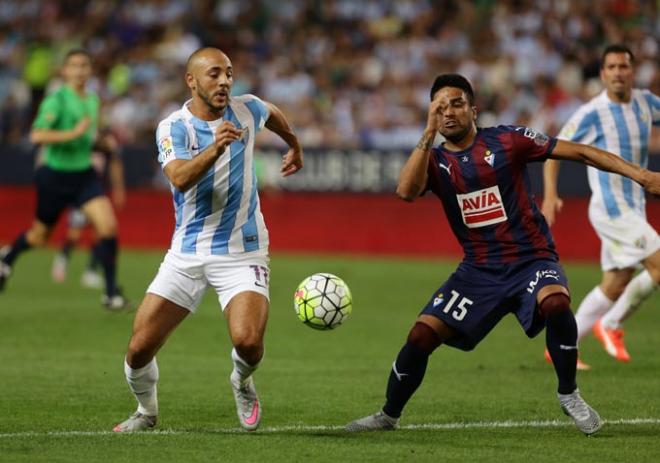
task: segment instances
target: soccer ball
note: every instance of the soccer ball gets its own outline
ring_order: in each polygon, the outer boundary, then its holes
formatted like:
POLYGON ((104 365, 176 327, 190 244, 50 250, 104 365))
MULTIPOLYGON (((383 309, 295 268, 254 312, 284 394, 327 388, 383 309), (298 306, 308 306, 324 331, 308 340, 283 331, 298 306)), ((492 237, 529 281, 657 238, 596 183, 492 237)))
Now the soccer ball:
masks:
POLYGON ((352 299, 350 291, 346 283, 337 276, 327 273, 318 273, 305 278, 297 288, 294 297, 294 309, 299 319, 308 326, 315 329, 322 330, 332 329, 343 323, 352 311, 352 299))

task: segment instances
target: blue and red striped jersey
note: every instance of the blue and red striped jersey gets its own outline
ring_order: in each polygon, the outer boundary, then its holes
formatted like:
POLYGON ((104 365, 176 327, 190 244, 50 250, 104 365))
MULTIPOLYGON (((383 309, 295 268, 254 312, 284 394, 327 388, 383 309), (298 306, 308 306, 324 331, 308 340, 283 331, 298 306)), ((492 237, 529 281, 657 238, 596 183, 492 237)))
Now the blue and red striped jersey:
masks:
POLYGON ((449 151, 442 146, 434 149, 429 161, 427 191, 431 190, 442 201, 447 218, 453 231, 464 251, 464 260, 479 265, 495 265, 542 257, 558 260, 554 243, 546 222, 535 202, 527 169, 527 163, 545 161, 555 146, 557 140, 525 127, 499 126, 486 128, 479 128, 472 146, 460 152, 449 151))

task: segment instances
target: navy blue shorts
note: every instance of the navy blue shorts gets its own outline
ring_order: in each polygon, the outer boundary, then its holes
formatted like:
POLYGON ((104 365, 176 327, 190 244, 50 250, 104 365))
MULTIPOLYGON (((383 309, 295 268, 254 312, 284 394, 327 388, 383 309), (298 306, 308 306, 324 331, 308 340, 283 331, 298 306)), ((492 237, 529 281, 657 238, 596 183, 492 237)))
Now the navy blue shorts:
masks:
POLYGON ((462 350, 472 350, 495 326, 507 313, 514 313, 526 334, 531 338, 537 335, 545 326, 545 321, 537 309, 536 299, 538 291, 545 286, 555 284, 568 288, 567 279, 561 266, 558 262, 548 259, 539 259, 498 266, 489 267, 477 266, 463 262, 444 284, 436 291, 421 313, 436 316, 456 331, 457 335, 445 343, 462 350))
POLYGON ((47 225, 54 225, 62 212, 68 207, 79 208, 84 204, 95 197, 105 195, 97 173, 92 168, 78 172, 63 172, 54 170, 46 166, 42 166, 35 171, 35 181, 37 189, 37 205, 36 218, 41 222, 47 225))

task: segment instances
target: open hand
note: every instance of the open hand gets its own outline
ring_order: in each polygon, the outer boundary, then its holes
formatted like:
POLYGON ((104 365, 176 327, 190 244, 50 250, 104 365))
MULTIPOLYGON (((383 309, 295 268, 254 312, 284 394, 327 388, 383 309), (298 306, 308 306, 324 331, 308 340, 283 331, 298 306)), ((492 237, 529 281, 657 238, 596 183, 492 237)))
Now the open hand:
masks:
POLYGON ((656 172, 645 170, 642 179, 641 184, 646 191, 654 195, 660 195, 660 172, 656 172))
POLYGON ((295 173, 300 170, 303 166, 303 153, 301 148, 290 148, 288 152, 284 155, 282 159, 282 163, 280 171, 283 177, 286 177, 295 173))
POLYGON ((563 205, 563 200, 558 196, 549 196, 544 198, 542 204, 541 211, 545 218, 549 226, 551 226, 555 223, 556 219, 556 214, 562 211, 563 205))

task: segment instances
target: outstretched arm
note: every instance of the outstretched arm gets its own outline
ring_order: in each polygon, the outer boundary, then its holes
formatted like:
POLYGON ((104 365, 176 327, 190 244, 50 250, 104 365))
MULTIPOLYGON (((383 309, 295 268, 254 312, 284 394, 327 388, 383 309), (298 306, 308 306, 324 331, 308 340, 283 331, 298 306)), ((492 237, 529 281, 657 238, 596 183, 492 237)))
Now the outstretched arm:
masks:
POLYGON ((563 207, 563 200, 558 196, 557 187, 557 182, 560 165, 560 161, 556 160, 549 160, 545 162, 543 170, 544 192, 542 206, 542 212, 550 226, 552 226, 556 219, 556 213, 560 212, 563 207))
POLYGON ((644 189, 653 194, 660 194, 660 173, 652 172, 637 165, 626 161, 620 157, 606 151, 587 145, 575 143, 563 140, 557 140, 555 147, 549 157, 553 159, 577 161, 597 168, 606 171, 626 176, 641 185, 644 189))
POLYGON ((438 113, 439 101, 435 100, 430 103, 427 121, 427 125, 419 142, 414 149, 403 167, 400 174, 396 191, 397 195, 402 199, 410 202, 415 200, 423 192, 426 187, 428 176, 428 164, 435 137, 439 127, 439 117, 438 113))
POLYGON ((298 139, 282 111, 278 107, 273 104, 268 102, 264 102, 268 108, 270 115, 265 124, 266 128, 275 133, 286 142, 289 147, 288 151, 283 157, 282 161, 281 172, 284 177, 291 175, 295 173, 303 167, 303 151, 298 139))

